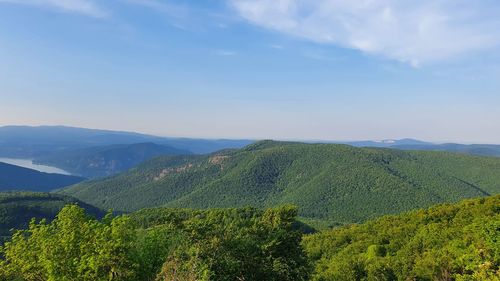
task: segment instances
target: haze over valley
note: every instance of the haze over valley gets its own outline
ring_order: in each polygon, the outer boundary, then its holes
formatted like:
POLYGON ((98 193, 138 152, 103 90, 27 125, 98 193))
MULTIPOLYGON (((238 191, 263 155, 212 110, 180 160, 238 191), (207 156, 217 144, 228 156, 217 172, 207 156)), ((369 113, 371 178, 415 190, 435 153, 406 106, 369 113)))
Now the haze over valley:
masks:
POLYGON ((455 1, 439 0, 402 1, 390 0, 111 0, 0 0, 0 281, 500 281, 500 20, 500 3, 496 0, 455 1))

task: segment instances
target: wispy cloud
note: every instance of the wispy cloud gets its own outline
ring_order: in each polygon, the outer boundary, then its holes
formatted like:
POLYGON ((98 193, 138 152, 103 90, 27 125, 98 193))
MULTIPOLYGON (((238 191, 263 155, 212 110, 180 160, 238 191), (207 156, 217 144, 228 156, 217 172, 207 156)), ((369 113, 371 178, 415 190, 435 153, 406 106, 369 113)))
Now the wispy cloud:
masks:
POLYGON ((172 3, 171 1, 151 0, 120 0, 123 2, 143 6, 165 14, 171 17, 182 18, 188 16, 189 12, 188 7, 183 5, 172 3))
POLYGON ((236 56, 238 53, 236 51, 230 50, 216 50, 215 53, 216 55, 221 56, 227 56, 225 57, 232 56, 236 56))
POLYGON ((271 44, 270 47, 277 50, 283 50, 284 48, 284 46, 277 44, 271 44))
POLYGON ((88 16, 99 18, 103 18, 107 16, 107 12, 105 11, 92 1, 88 0, 0 0, 0 3, 16 4, 23 5, 35 6, 47 8, 54 9, 66 12, 77 13, 82 14, 88 16))
POLYGON ((415 65, 434 63, 459 57, 466 54, 491 50, 500 46, 500 19, 498 15, 500 11, 500 3, 496 0, 383 0, 227 0, 241 17, 254 24, 266 28, 319 43, 330 44, 359 50, 374 55, 378 55, 415 65))
POLYGON ((307 50, 303 50, 302 55, 306 58, 314 60, 322 61, 327 62, 337 62, 345 60, 345 57, 338 56, 330 54, 329 53, 322 50, 316 50, 311 49, 307 50))

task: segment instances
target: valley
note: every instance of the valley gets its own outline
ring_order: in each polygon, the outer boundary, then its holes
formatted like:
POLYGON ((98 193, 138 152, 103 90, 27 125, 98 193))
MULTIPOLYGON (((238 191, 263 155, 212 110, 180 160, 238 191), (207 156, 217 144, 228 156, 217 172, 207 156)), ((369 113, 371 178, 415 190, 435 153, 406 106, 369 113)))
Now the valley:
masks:
POLYGON ((451 1, 335 0, 0 0, 0 281, 500 281, 500 0, 451 1))

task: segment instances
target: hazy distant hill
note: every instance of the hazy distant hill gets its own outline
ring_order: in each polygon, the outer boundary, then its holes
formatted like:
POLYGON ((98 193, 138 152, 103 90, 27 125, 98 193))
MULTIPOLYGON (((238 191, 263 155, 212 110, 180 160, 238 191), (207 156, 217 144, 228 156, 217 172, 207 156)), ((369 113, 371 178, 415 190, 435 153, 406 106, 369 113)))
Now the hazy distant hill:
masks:
POLYGON ((192 154, 190 151, 178 149, 168 146, 160 145, 152 143, 137 143, 139 144, 102 146, 70 150, 65 150, 52 153, 45 156, 36 157, 33 162, 57 167, 69 172, 89 178, 108 176, 125 171, 146 160, 162 155, 171 155, 192 154))
POLYGON ((75 149, 118 144, 129 144, 151 142, 197 153, 207 153, 227 148, 239 148, 253 142, 249 140, 213 140, 181 138, 168 138, 129 132, 101 130, 59 126, 40 126, 36 127, 24 126, 5 126, 0 128, 0 156, 16 158, 31 158, 40 156, 44 156, 55 151, 70 149, 75 149))
POLYGON ((362 141, 343 142, 341 143, 346 144, 358 147, 373 147, 388 148, 396 146, 413 145, 425 146, 428 145, 435 145, 432 143, 418 140, 414 139, 406 138, 404 139, 398 139, 396 140, 390 139, 375 141, 372 140, 362 141))
POLYGON ((391 148, 405 150, 416 150, 439 151, 443 151, 482 156, 489 156, 500 157, 500 145, 488 144, 469 144, 469 145, 453 143, 438 144, 411 139, 402 139, 400 140, 365 141, 347 142, 343 143, 359 147, 372 147, 391 148))
POLYGON ((391 147, 393 148, 407 150, 417 150, 440 151, 446 151, 450 152, 466 154, 484 156, 489 156, 500 157, 500 145, 476 144, 467 145, 461 144, 448 143, 446 144, 422 145, 396 145, 391 147))
POLYGON ((71 203, 77 203, 80 207, 85 208, 88 213, 97 217, 101 217, 104 213, 99 209, 79 201, 71 197, 58 194, 27 192, 0 192, 0 242, 7 236, 10 234, 10 229, 22 229, 26 228, 31 219, 34 218, 38 220, 43 219, 52 220, 61 208, 71 203))
POLYGON ((85 178, 59 174, 45 173, 30 169, 4 163, 0 162, 0 191, 11 191, 15 190, 30 191, 49 191, 70 185, 83 181, 85 178))
POLYGON ((358 148, 345 145, 288 143, 268 141, 262 141, 239 150, 229 150, 206 156, 192 156, 160 157, 147 162, 125 173, 105 179, 86 182, 67 188, 63 192, 99 207, 131 212, 140 208, 157 206, 202 208, 215 207, 251 206, 264 207, 290 203, 298 205, 301 216, 311 219, 336 223, 356 222, 386 214, 396 213, 442 202, 451 202, 466 198, 500 193, 500 158, 486 158, 441 152, 428 152, 408 151, 373 148, 358 148))

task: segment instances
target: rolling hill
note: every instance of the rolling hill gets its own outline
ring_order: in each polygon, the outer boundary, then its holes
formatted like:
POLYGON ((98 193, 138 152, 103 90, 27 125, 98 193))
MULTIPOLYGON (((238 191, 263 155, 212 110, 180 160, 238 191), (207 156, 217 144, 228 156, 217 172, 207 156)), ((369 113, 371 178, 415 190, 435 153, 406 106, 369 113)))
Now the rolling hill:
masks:
POLYGON ((129 169, 146 160, 162 155, 170 155, 191 154, 190 151, 178 149, 168 146, 151 143, 138 143, 136 144, 114 145, 85 148, 73 150, 65 150, 52 153, 45 156, 36 157, 33 162, 57 167, 74 174, 89 178, 102 177, 112 175, 129 169))
POLYGON ((227 150, 204 156, 196 155, 164 157, 155 158, 125 173, 100 180, 89 181, 66 188, 61 192, 75 197, 83 201, 102 208, 112 208, 118 211, 133 211, 146 207, 184 207, 197 208, 250 206, 265 207, 291 203, 299 206, 299 215, 308 223, 326 222, 330 225, 359 222, 386 214, 392 214, 445 202, 454 202, 462 199, 500 193, 500 159, 439 152, 415 151, 406 151, 376 148, 358 148, 346 145, 289 143, 269 141, 262 141, 238 150, 227 150))
POLYGON ((70 197, 57 194, 26 192, 0 192, 0 242, 10 235, 10 229, 25 229, 32 218, 37 220, 44 219, 52 220, 57 213, 67 204, 75 203, 86 210, 88 214, 98 217, 103 217, 103 211, 70 197))
POLYGON ((17 190, 22 191, 49 191, 78 183, 84 180, 84 178, 80 177, 59 174, 45 173, 30 169, 0 162, 0 191, 13 191, 17 190))

